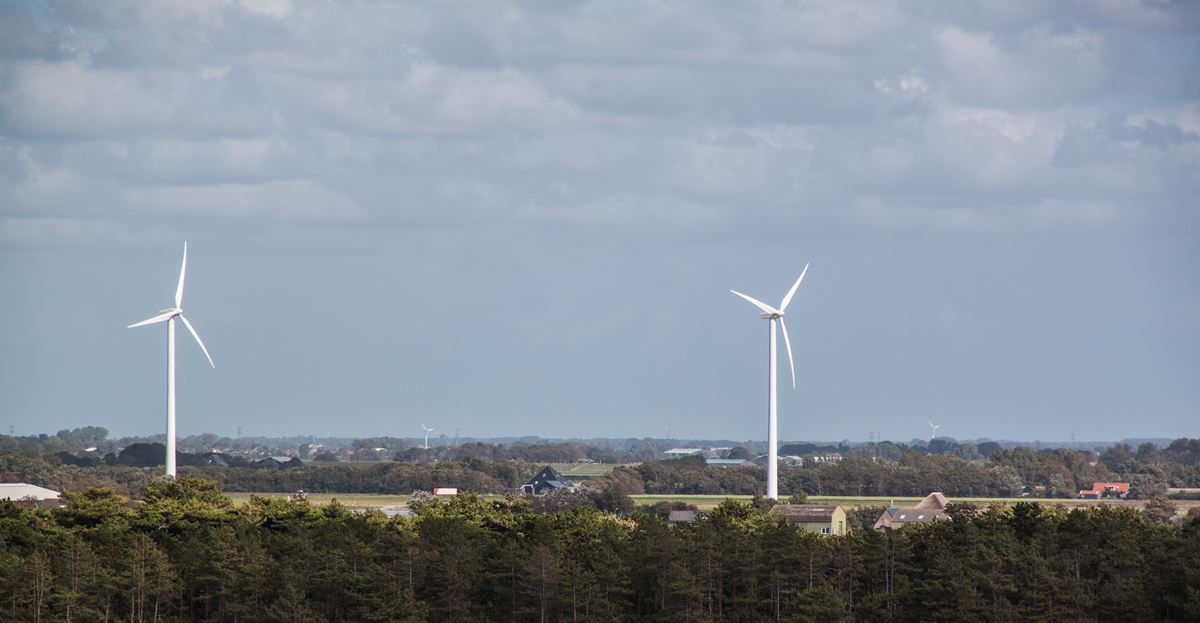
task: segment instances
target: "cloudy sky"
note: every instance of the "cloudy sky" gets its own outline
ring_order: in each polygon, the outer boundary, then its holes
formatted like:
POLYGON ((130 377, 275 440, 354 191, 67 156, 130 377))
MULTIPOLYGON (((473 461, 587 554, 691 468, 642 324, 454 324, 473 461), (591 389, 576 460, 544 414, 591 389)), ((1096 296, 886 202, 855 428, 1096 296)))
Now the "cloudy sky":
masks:
POLYGON ((163 430, 166 330, 124 328, 171 304, 184 239, 191 245, 184 307, 217 362, 211 370, 186 333, 178 336, 179 432, 416 436, 420 422, 465 435, 620 436, 765 438, 766 323, 731 288, 777 303, 807 261, 813 264, 787 316, 796 356, 797 390, 780 389, 783 439, 908 439, 925 436, 930 418, 956 438, 1051 439, 1200 435, 1200 3, 1147 0, 947 2, 677 2, 411 3, 194 0, 187 2, 1 2, 0 13, 0 423, 24 434, 95 424, 119 434, 152 434, 163 430))

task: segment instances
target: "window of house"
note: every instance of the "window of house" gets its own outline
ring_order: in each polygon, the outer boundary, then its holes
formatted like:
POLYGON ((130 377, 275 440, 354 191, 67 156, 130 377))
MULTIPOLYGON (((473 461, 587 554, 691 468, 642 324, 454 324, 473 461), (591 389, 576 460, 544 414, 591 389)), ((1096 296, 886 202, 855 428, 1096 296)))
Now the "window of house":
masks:
POLYGON ((822 527, 821 530, 821 534, 829 534, 830 532, 830 528, 828 527, 822 527))

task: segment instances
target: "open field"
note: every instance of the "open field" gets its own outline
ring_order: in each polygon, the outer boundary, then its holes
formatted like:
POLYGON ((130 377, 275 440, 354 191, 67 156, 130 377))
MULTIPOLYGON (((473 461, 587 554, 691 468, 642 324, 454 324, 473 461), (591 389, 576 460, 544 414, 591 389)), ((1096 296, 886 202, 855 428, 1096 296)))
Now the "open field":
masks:
MULTIPOLYGON (((386 506, 404 505, 408 502, 409 495, 371 494, 341 493, 309 493, 305 495, 311 504, 321 506, 326 505, 335 499, 340 503, 350 508, 359 509, 374 509, 386 506)), ((285 493, 263 493, 233 492, 224 494, 233 499, 235 504, 240 505, 246 503, 253 494, 262 497, 287 499, 291 494, 285 493)))
MULTIPOLYGON (((356 509, 373 509, 387 506, 406 505, 409 495, 338 493, 311 493, 306 496, 313 505, 325 505, 336 499, 345 506, 356 509)), ((1104 505, 1124 505, 1139 508, 1145 503, 1141 500, 1109 501, 1069 499, 1019 498, 950 498, 951 502, 985 505, 997 502, 1011 504, 1018 502, 1036 502, 1046 505, 1061 505, 1069 507, 1104 505)), ((846 507, 879 506, 912 506, 922 499, 921 497, 878 497, 808 496, 808 504, 834 504, 846 507)), ((662 501, 679 501, 694 505, 703 510, 711 510, 727 498, 750 502, 753 496, 743 495, 632 495, 636 504, 651 504, 662 501)), ((288 498, 288 493, 254 493, 237 492, 226 494, 239 505, 248 501, 251 495, 280 498, 288 498)), ((1185 514, 1191 507, 1200 507, 1200 500, 1175 500, 1175 504, 1180 514, 1185 514)))
POLYGON ((619 465, 594 463, 589 464, 581 463, 552 463, 551 465, 560 473, 566 477, 578 480, 584 480, 606 475, 619 465))

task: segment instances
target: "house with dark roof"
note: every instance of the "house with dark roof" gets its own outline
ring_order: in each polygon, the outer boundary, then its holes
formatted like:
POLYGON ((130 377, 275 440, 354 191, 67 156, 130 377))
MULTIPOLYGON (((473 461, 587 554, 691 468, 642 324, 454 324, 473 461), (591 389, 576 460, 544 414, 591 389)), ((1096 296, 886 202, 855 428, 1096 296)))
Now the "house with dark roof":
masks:
POLYGON ((1078 494, 1080 499, 1125 499, 1129 492, 1129 484, 1124 482, 1094 482, 1091 489, 1080 490, 1078 494))
POLYGON ((847 531, 847 523, 845 511, 839 506, 804 504, 777 504, 770 511, 770 515, 790 524, 798 526, 809 532, 826 535, 845 535, 847 531))
POLYGON ((525 484, 521 486, 521 493, 524 495, 538 495, 556 490, 569 490, 574 488, 574 484, 566 479, 556 470, 552 466, 547 465, 525 484))
POLYGON ((889 507, 882 513, 873 526, 875 530, 880 531, 900 528, 907 524, 928 523, 935 521, 949 519, 949 515, 944 510, 949 501, 941 492, 933 492, 928 495, 914 507, 889 507))
POLYGON ((226 455, 214 449, 213 451, 203 456, 202 463, 204 466, 219 467, 229 467, 230 465, 226 455))
POLYGON ((253 464, 257 467, 262 467, 278 469, 303 466, 303 462, 299 458, 286 456, 270 456, 259 460, 253 464))

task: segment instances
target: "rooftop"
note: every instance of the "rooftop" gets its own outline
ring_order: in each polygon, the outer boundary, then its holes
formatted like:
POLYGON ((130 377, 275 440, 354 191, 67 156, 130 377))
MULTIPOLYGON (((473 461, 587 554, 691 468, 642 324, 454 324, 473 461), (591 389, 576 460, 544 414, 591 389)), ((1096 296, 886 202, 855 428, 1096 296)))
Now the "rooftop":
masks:
POLYGON ((670 523, 691 523, 696 521, 699 515, 699 512, 694 510, 674 510, 669 512, 668 521, 670 523))
POLYGON ((59 499, 59 492, 38 486, 25 483, 0 483, 0 500, 6 500, 17 501, 30 498, 40 500, 59 499))
POLYGON ((791 504, 778 504, 771 509, 770 514, 781 516, 790 521, 797 522, 830 521, 838 507, 825 505, 791 504))
POLYGON ((925 510, 944 510, 948 502, 947 498, 940 492, 931 492, 913 508, 925 510))

